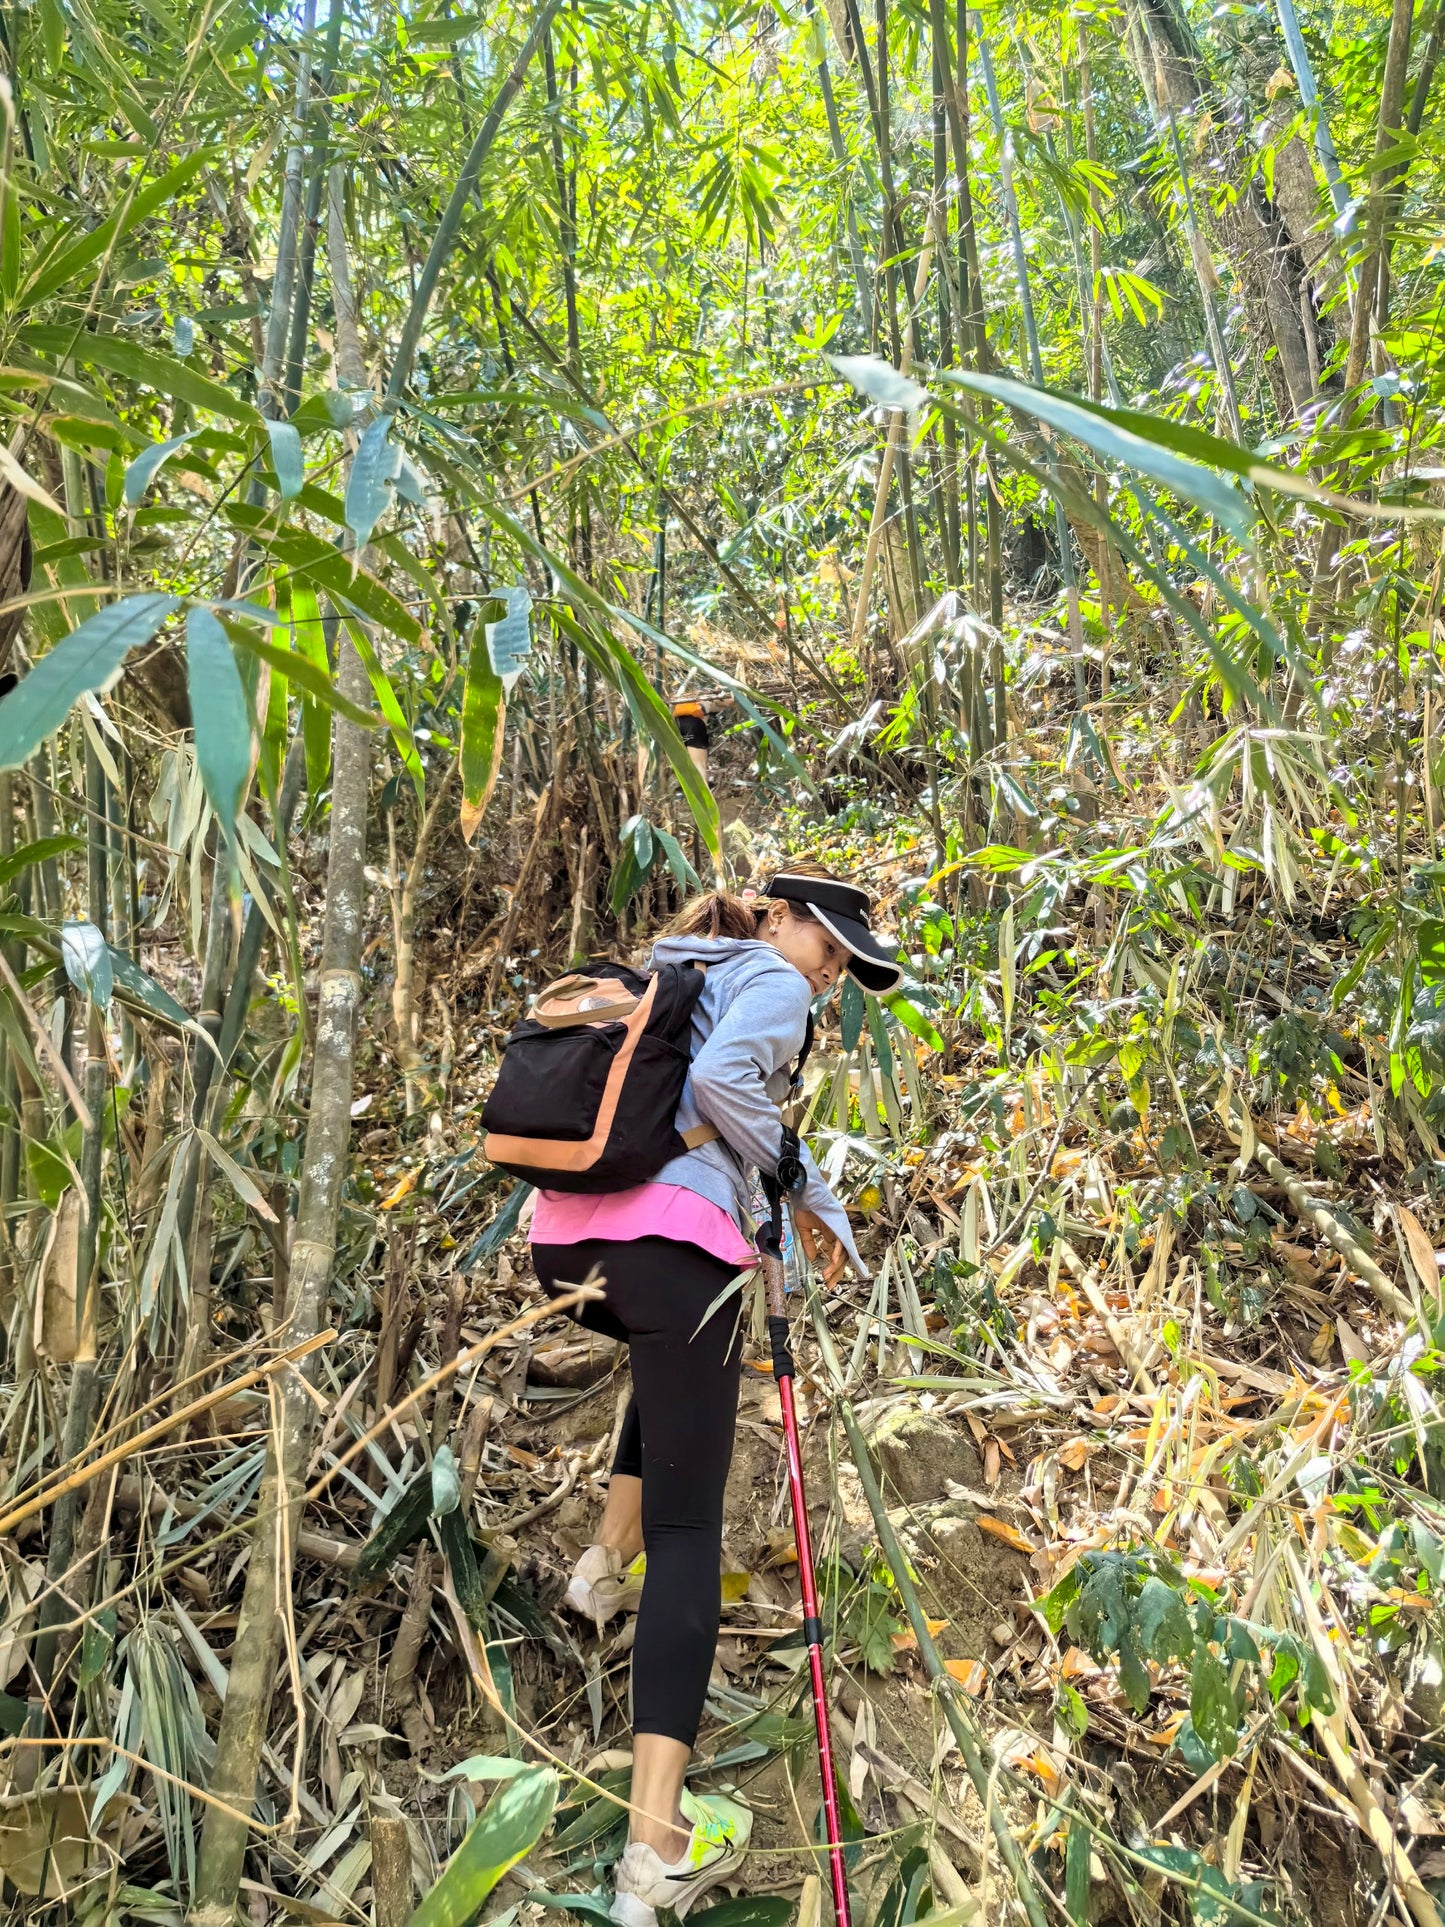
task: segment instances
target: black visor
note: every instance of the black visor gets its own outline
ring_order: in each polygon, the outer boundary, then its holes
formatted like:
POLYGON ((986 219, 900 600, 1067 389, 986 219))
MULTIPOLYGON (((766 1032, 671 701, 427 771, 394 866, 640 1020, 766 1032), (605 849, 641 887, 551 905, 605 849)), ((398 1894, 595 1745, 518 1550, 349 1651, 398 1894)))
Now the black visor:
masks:
POLYGON ((763 894, 807 907, 820 924, 850 953, 846 969, 866 989, 882 996, 900 988, 904 969, 893 952, 871 932, 869 925, 870 903, 867 893, 857 886, 843 882, 783 872, 774 877, 763 894))

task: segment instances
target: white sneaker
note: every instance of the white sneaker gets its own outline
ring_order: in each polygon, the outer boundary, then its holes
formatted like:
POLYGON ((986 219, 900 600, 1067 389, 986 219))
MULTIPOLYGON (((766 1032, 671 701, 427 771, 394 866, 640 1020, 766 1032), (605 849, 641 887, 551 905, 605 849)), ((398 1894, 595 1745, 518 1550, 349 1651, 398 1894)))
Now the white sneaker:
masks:
POLYGON ((579 1615, 593 1620, 599 1635, 608 1621, 624 1611, 635 1611, 640 1600, 645 1569, 645 1554, 640 1553, 630 1562, 625 1562, 617 1549, 596 1543, 585 1548, 575 1566, 562 1603, 579 1615))
POLYGON ((741 1804, 718 1794, 696 1796, 684 1789, 679 1802, 683 1817, 693 1823, 687 1848, 677 1861, 667 1864, 649 1844, 629 1843, 615 1869, 616 1894, 609 1911, 619 1927, 656 1927, 656 1909, 669 1906, 681 1920, 701 1894, 734 1871, 745 1856, 753 1822, 752 1813, 741 1804))

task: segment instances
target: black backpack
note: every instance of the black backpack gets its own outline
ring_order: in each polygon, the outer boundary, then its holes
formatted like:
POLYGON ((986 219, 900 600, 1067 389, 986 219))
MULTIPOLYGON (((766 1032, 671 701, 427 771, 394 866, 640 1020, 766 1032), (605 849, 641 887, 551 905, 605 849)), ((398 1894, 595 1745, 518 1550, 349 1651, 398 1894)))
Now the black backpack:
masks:
POLYGON ((546 987, 507 1038, 497 1079, 482 1112, 485 1157, 500 1167, 543 1188, 573 1193, 607 1193, 643 1183, 679 1154, 721 1135, 709 1124, 679 1134, 674 1121, 690 1062, 691 1018, 704 982, 705 965, 666 963, 650 974, 610 962, 591 967, 596 974, 572 973, 546 987))

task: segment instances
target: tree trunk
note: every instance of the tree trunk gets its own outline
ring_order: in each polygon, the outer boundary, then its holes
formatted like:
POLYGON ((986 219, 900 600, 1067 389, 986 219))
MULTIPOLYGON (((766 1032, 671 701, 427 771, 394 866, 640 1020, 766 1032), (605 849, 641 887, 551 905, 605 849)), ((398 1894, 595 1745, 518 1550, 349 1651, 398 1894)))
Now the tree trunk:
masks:
MULTIPOLYGON (((1240 162, 1242 145, 1229 127, 1205 150, 1221 161, 1237 196, 1234 207, 1219 212, 1208 195, 1190 207, 1191 227, 1197 221, 1201 241, 1190 239, 1212 336, 1216 328, 1210 279, 1215 254, 1227 262, 1242 296, 1247 325, 1263 356, 1271 346, 1277 351, 1265 362, 1275 405, 1282 421, 1295 420, 1315 403, 1316 394, 1302 312, 1305 262, 1276 206, 1266 201, 1261 190, 1244 182, 1240 162)), ((1209 82, 1203 57, 1183 11, 1166 0, 1130 0, 1128 48, 1151 109, 1159 126, 1174 124, 1182 168, 1186 139, 1204 111, 1209 82), (1181 133, 1177 120, 1191 123, 1181 133)), ((1221 379, 1227 378, 1227 363, 1220 368, 1221 379)))

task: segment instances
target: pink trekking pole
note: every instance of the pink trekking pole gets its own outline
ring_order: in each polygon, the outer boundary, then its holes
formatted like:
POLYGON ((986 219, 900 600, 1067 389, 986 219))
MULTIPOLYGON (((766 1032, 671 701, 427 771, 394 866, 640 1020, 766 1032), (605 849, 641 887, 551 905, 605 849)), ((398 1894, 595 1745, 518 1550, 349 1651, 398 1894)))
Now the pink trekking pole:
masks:
POLYGON ((781 1244, 783 1187, 792 1192, 803 1173, 796 1156, 797 1138, 787 1131, 776 1180, 762 1180, 771 1211, 771 1221, 759 1234, 768 1326, 774 1374, 779 1392, 803 1606, 803 1629, 812 1689, 836 1927, 850 1927, 850 1912, 837 1792, 833 1763, 823 1662, 823 1643, 803 1477, 794 1391, 795 1366, 789 1348, 789 1328, 785 1298, 785 1276, 781 1244))

